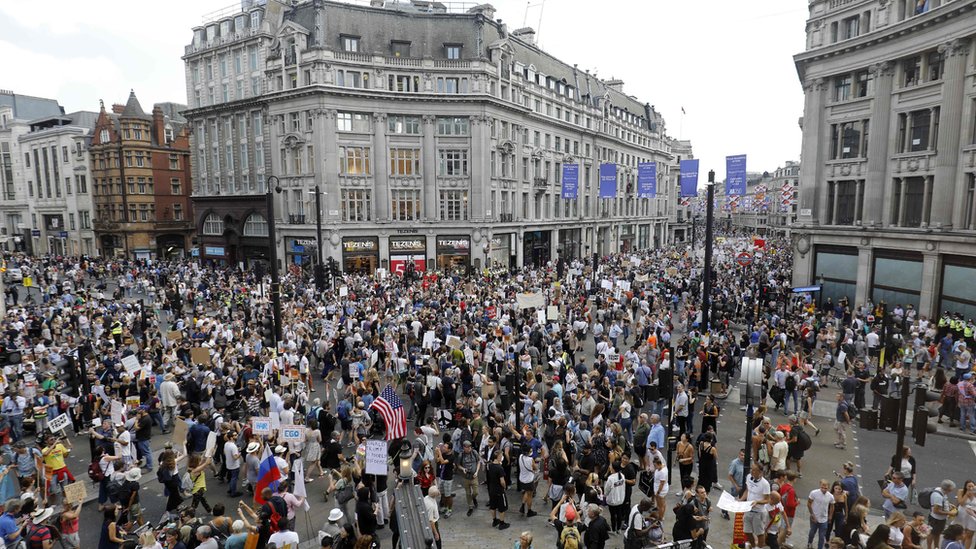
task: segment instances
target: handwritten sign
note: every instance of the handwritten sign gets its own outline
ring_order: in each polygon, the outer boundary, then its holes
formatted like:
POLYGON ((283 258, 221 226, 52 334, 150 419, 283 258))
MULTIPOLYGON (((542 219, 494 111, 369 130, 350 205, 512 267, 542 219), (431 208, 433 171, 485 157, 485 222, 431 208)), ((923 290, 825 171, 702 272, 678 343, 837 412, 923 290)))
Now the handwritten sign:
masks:
POLYGON ((126 403, 127 407, 131 409, 138 408, 141 404, 140 397, 137 395, 133 396, 128 396, 126 399, 126 403))
POLYGON ((341 286, 339 289, 339 295, 340 297, 344 297, 348 296, 349 291, 347 286, 341 286))
POLYGON ((388 452, 388 443, 384 440, 367 440, 365 456, 366 466, 365 470, 367 474, 380 475, 388 475, 388 470, 387 460, 388 452))
POLYGON ((121 401, 112 400, 111 404, 110 413, 112 420, 114 424, 119 424, 124 423, 124 407, 121 401))
POLYGON ((86 481, 77 481, 76 482, 69 484, 64 487, 64 501, 68 504, 81 504, 87 497, 86 481))
POLYGON ((461 346, 461 341, 459 337, 454 335, 448 335, 446 341, 447 346, 453 349, 459 349, 461 346))
POLYGON ((191 362, 194 364, 211 365, 209 349, 201 347, 190 348, 191 354, 191 362))
POLYGON ((299 443, 304 441, 305 435, 304 427, 292 425, 286 425, 281 428, 281 440, 285 442, 299 443))
POLYGON ((257 435, 270 435, 272 432, 271 425, 271 421, 269 417, 254 417, 252 420, 252 432, 257 435))
POLYGON ((48 427, 52 433, 56 433, 62 430, 66 427, 71 423, 69 415, 65 413, 63 413, 48 422, 48 427))
POLYGON ((547 307, 546 316, 548 320, 557 320, 559 317, 559 310, 558 306, 552 305, 547 307))
POLYGON ((129 375, 133 375, 141 369, 141 366, 138 359, 135 355, 129 355, 122 358, 122 364, 125 370, 129 375))
POLYGON ((422 348, 427 349, 433 348, 435 337, 435 332, 432 330, 426 331, 423 337, 422 344, 422 348))
POLYGON ((206 444, 205 453, 204 453, 206 457, 213 457, 214 453, 216 449, 217 441, 217 433, 213 432, 209 432, 206 444))
POLYGON ((167 334, 167 338, 174 341, 182 339, 182 333, 183 332, 174 330, 175 331, 169 331, 167 334))

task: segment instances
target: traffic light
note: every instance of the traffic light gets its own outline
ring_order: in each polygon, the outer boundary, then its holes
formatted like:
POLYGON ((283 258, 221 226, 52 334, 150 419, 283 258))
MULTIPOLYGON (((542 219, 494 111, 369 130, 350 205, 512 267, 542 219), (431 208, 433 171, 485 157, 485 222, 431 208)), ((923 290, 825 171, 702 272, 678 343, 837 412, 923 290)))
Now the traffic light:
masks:
POLYGON ((314 266, 314 280, 315 286, 317 291, 321 292, 325 290, 326 286, 326 267, 321 263, 319 263, 314 266))
POLYGON ((938 405, 930 406, 929 403, 936 402, 940 399, 940 392, 930 391, 923 384, 915 387, 915 399, 914 410, 912 420, 912 433, 916 445, 921 446, 925 446, 926 437, 927 433, 936 433, 937 427, 934 423, 929 423, 929 418, 939 416, 938 405))
POLYGON ((264 346, 272 349, 275 345, 275 334, 274 321, 271 316, 264 316, 258 329, 260 335, 264 346))

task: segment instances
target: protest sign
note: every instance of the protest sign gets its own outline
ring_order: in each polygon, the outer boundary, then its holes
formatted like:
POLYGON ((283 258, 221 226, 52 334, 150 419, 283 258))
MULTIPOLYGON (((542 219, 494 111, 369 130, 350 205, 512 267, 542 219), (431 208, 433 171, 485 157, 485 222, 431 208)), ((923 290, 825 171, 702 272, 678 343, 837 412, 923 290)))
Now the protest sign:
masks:
POLYGON ((388 475, 387 457, 388 453, 388 443, 384 440, 367 440, 365 460, 366 464, 365 471, 367 474, 380 475, 388 475))

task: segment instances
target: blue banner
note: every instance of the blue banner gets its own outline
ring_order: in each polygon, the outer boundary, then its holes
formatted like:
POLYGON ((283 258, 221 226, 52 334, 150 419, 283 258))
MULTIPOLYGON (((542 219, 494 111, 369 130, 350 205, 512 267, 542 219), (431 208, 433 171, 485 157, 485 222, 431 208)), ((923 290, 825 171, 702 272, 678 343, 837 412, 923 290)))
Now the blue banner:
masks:
POLYGON ((699 164, 699 160, 695 159, 689 160, 681 160, 679 165, 680 173, 680 197, 692 197, 697 196, 697 191, 699 164))
POLYGON ((726 156, 727 167, 725 192, 727 196, 738 195, 745 195, 747 183, 746 168, 746 155, 726 156))
POLYGON ((615 198, 617 193, 617 168, 616 164, 601 164, 599 168, 599 179, 600 177, 599 194, 599 198, 615 198))
POLYGON ((638 164, 638 198, 652 198, 656 197, 656 162, 644 162, 638 164))
POLYGON ((578 198, 579 178, 579 164, 562 164, 561 197, 564 199, 570 199, 574 200, 578 198))

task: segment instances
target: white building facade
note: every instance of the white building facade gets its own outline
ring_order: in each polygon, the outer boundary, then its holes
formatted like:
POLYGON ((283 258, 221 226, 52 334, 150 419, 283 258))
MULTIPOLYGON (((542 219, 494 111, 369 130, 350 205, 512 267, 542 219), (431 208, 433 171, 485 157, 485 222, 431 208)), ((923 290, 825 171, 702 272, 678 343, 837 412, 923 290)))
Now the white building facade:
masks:
POLYGON ((308 266, 315 256, 315 188, 321 189, 324 254, 337 259, 346 271, 398 270, 407 261, 447 269, 488 266, 515 267, 663 245, 669 238, 668 224, 675 211, 671 145, 661 116, 651 106, 623 93, 621 81, 604 81, 550 56, 535 45, 531 28, 509 32, 486 4, 458 12, 373 2, 373 7, 315 0, 284 7, 276 3, 250 6, 197 28, 185 55, 190 110, 185 113, 193 129, 194 208, 200 234, 200 255, 204 260, 237 264, 265 258, 268 246, 264 200, 268 178, 274 174, 282 190, 275 197, 279 257, 292 268, 308 266), (637 198, 637 164, 657 161, 657 197, 637 198), (610 199, 598 197, 600 164, 616 165, 616 191, 610 199), (578 199, 561 198, 563 165, 578 165, 578 199))
POLYGON ((792 231, 795 255, 794 285, 806 285, 823 278, 823 297, 837 301, 846 296, 852 306, 865 302, 913 305, 925 316, 951 310, 976 319, 976 232, 976 27, 976 0, 812 0, 807 27, 807 49, 794 58, 805 93, 798 215, 792 231))

